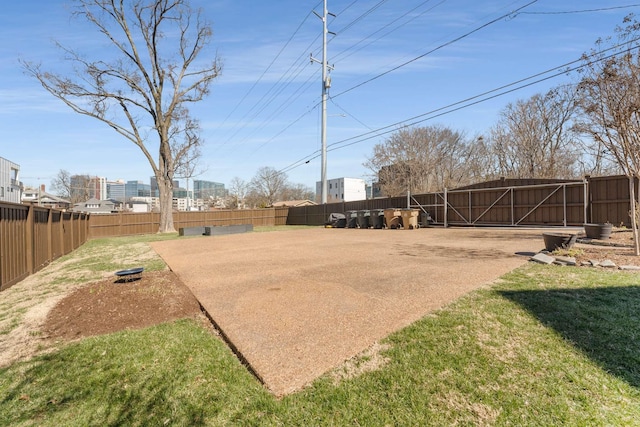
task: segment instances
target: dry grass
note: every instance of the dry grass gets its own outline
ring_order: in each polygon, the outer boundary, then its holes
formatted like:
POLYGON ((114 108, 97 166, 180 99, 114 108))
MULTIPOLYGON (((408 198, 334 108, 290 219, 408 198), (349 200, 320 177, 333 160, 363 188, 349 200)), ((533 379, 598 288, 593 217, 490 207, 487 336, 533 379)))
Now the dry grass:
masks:
POLYGON ((138 266, 143 266, 148 270, 159 270, 167 268, 164 263, 146 242, 150 240, 173 238, 173 236, 143 236, 112 239, 97 239, 86 243, 72 254, 59 258, 46 267, 3 292, 0 299, 0 367, 5 366, 17 360, 28 358, 37 353, 47 351, 48 343, 43 340, 39 334, 42 325, 51 309, 67 295, 80 287, 92 282, 99 281, 112 277, 116 270, 138 266))

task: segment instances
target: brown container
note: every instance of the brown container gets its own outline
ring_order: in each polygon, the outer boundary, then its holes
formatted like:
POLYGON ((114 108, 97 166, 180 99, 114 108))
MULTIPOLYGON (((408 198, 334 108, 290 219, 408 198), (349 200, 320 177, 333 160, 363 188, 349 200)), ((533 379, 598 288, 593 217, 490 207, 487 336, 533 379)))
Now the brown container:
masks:
POLYGON ((411 209, 401 209, 401 213, 403 228, 406 229, 415 229, 419 228, 418 220, 419 210, 417 209, 411 209))
POLYGON ((401 210, 394 208, 389 208, 384 210, 384 216, 386 227, 392 229, 396 229, 400 228, 401 224, 401 210))

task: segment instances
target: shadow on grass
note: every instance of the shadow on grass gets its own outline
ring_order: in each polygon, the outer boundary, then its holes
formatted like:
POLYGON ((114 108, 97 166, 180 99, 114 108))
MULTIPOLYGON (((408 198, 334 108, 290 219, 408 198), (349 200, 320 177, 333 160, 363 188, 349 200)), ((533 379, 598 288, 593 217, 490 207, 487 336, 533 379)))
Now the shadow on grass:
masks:
POLYGON ((503 296, 517 303, 537 317, 541 322, 557 331, 561 336, 603 367, 608 372, 617 376, 636 388, 640 388, 640 286, 635 286, 621 287, 510 291, 504 290, 498 292, 503 296))
MULTIPOLYGON (((22 404, 17 413, 7 416, 7 424, 0 420, 0 425, 8 425, 34 422, 44 425, 51 425, 49 418, 57 417, 63 425, 75 418, 73 413, 80 413, 82 418, 74 420, 80 425, 120 426, 125 425, 165 425, 176 420, 170 409, 162 406, 172 392, 171 383, 161 376, 147 376, 142 384, 138 383, 128 386, 125 369, 102 362, 84 364, 84 369, 74 369, 73 378, 66 372, 70 364, 76 368, 63 349, 61 353, 42 357, 39 362, 22 373, 23 380, 14 384, 0 400, 0 414, 3 407, 8 407, 17 402, 22 404), (113 371, 108 373, 109 381, 96 377, 95 370, 104 371, 113 371), (44 390, 33 390, 33 383, 41 384, 44 390)), ((179 421, 185 425, 195 426, 204 425, 204 410, 186 402, 187 406, 182 405, 180 409, 179 421)), ((0 375, 4 374, 4 370, 0 370, 0 375)))
POLYGON ((151 426, 174 425, 194 426, 205 425, 208 420, 226 419, 248 411, 246 396, 263 396, 268 394, 241 366, 220 340, 192 320, 180 320, 137 331, 128 331, 87 339, 67 346, 53 353, 39 356, 28 362, 18 363, 0 370, 0 425, 94 425, 107 426, 138 425, 151 426))

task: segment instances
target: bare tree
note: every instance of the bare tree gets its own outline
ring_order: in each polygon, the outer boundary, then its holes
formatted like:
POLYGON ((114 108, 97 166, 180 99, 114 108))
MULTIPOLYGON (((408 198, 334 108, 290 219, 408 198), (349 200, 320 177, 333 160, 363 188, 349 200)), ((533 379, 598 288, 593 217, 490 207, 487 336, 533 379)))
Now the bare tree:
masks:
POLYGON ((463 134, 446 127, 438 126, 425 127, 403 128, 395 132, 385 141, 374 146, 373 154, 364 165, 377 176, 383 194, 390 196, 398 196, 410 191, 414 193, 435 191, 444 188, 468 183, 469 177, 463 160, 469 155, 470 145, 466 142, 463 134))
POLYGON ((543 94, 536 94, 526 100, 519 100, 514 104, 510 103, 502 111, 498 122, 490 131, 490 143, 498 175, 515 178, 570 178, 579 175, 578 169, 580 157, 575 136, 572 130, 572 120, 577 107, 575 92, 564 87, 560 87, 543 94))
POLYGON ((233 197, 233 201, 232 205, 237 209, 241 209, 245 207, 245 201, 249 188, 249 184, 245 181, 238 177, 234 177, 230 183, 229 193, 233 197))
POLYGON ((315 200, 315 194, 313 190, 303 184, 287 184, 282 190, 280 194, 280 200, 284 201, 297 200, 315 200))
POLYGON ((71 175, 69 171, 61 169, 51 181, 51 188, 58 196, 71 201, 72 190, 71 185, 71 175))
POLYGON ((92 183, 92 180, 89 174, 79 174, 71 175, 69 171, 61 169, 51 181, 51 186, 58 196, 68 200, 73 204, 87 201, 92 195, 91 187, 92 183))
POLYGON ((70 77, 45 71, 38 64, 23 62, 25 70, 38 79, 45 89, 78 113, 98 119, 132 142, 140 148, 151 166, 159 187, 160 205, 160 232, 174 232, 172 209, 173 177, 180 158, 201 142, 199 138, 192 138, 198 131, 198 123, 190 117, 187 105, 199 101, 209 93, 210 84, 219 74, 221 67, 216 55, 207 64, 197 60, 212 38, 212 28, 201 18, 201 13, 190 8, 188 0, 75 0, 77 8, 74 15, 87 20, 114 48, 113 57, 103 50, 95 51, 99 59, 91 60, 78 51, 58 45, 65 52, 65 58, 74 65, 75 74, 70 77), (157 161, 152 153, 153 146, 158 149, 157 161))
POLYGON ((270 206, 280 198, 282 192, 288 184, 288 178, 285 173, 281 173, 271 167, 263 167, 258 170, 256 174, 252 179, 249 185, 249 196, 254 206, 261 207, 266 207, 270 206))
MULTIPOLYGON (((193 178, 201 175, 207 171, 205 169, 199 168, 202 155, 200 149, 200 144, 192 141, 190 147, 183 152, 185 153, 178 158, 176 164, 176 178, 180 178, 185 179, 186 183, 187 197, 187 201, 189 198, 189 181, 193 178)), ((191 210, 189 205, 187 202, 187 210, 191 210)), ((190 137, 193 138, 198 138, 196 134, 190 137)))
POLYGON ((463 162, 464 166, 463 170, 467 179, 466 185, 494 179, 497 179, 501 176, 499 172, 491 150, 491 146, 486 141, 484 135, 479 135, 467 144, 467 148, 463 162))
POLYGON ((580 105, 584 113, 584 120, 577 127, 604 147, 613 156, 620 167, 629 178, 630 202, 631 210, 630 214, 635 244, 635 254, 640 256, 640 245, 636 220, 636 210, 635 179, 640 179, 640 51, 640 23, 630 14, 624 21, 625 27, 616 27, 617 37, 597 41, 596 46, 590 53, 584 55, 584 66, 581 71, 582 77, 578 87, 580 98, 580 105))

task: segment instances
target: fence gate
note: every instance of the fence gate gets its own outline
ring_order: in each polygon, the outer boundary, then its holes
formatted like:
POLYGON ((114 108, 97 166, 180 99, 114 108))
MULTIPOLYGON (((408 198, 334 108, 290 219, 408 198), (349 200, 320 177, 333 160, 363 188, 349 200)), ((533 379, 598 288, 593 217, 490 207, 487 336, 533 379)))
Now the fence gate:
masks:
POLYGON ((495 225, 509 226, 541 225, 558 226, 580 225, 585 224, 588 202, 586 181, 491 188, 475 188, 447 191, 435 193, 435 203, 419 203, 413 196, 411 207, 418 208, 429 213, 434 223, 446 226, 451 225, 495 225))

